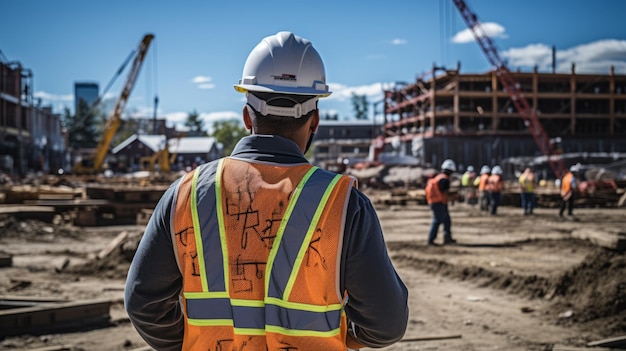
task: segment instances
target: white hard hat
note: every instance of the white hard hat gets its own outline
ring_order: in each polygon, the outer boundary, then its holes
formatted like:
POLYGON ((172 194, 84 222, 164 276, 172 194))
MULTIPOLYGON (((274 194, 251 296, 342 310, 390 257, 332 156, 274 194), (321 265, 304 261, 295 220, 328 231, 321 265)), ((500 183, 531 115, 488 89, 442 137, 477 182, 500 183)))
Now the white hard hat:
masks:
POLYGON ((502 168, 498 165, 494 166, 492 170, 492 174, 501 175, 503 172, 502 168))
POLYGON ((572 172, 576 172, 580 171, 581 165, 582 164, 578 163, 576 164, 571 166, 569 170, 572 172))
POLYGON ((239 84, 234 85, 236 90, 243 93, 252 92, 259 92, 304 95, 312 95, 320 97, 325 97, 331 94, 326 83, 325 67, 319 54, 309 41, 286 31, 282 31, 274 35, 266 37, 251 51, 245 63, 239 84))
POLYGON ((491 170, 489 166, 487 165, 483 165, 480 171, 480 174, 487 174, 491 172, 491 170))
POLYGON ((467 167, 467 171, 470 172, 474 172, 474 167, 471 165, 467 167))
POLYGON ((454 172, 456 171, 456 165, 454 161, 450 159, 445 159, 447 160, 444 160, 441 166, 441 169, 444 170, 448 170, 454 172))

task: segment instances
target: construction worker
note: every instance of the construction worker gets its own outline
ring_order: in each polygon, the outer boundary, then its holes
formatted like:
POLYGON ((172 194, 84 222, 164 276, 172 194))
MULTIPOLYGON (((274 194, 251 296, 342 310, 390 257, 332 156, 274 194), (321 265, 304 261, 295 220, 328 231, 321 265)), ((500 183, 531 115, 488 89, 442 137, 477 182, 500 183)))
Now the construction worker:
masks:
POLYGON ((238 142, 230 156, 203 164, 180 178, 166 191, 149 221, 128 273, 125 294, 125 306, 131 321, 139 333, 150 346, 158 350, 342 350, 366 347, 384 347, 401 340, 408 322, 407 290, 389 258, 378 217, 369 199, 356 188, 355 179, 313 167, 304 156, 319 125, 318 99, 330 95, 322 59, 310 42, 289 32, 280 32, 262 40, 249 54, 236 90, 245 94, 246 102, 242 110, 244 126, 252 133, 238 142))
POLYGON ((502 177, 503 171, 499 165, 495 165, 491 171, 491 174, 488 179, 486 187, 489 193, 490 203, 490 215, 497 215, 497 210, 501 201, 504 182, 502 177))
POLYGON ((532 215, 534 207, 535 199, 534 193, 535 189, 535 178, 534 173, 530 167, 526 167, 523 173, 519 176, 518 180, 520 188, 521 205, 524 215, 532 215))
POLYGON ((573 213, 575 196, 578 190, 577 177, 579 171, 581 167, 580 163, 578 163, 569 167, 569 172, 566 173, 562 178, 560 182, 560 190, 561 200, 559 214, 562 218, 567 206, 567 212, 568 218, 573 219, 573 213))
POLYGON ((476 204, 477 200, 476 186, 474 186, 474 182, 476 178, 476 173, 473 166, 469 165, 466 170, 463 174, 461 178, 461 185, 464 191, 464 196, 466 203, 471 204, 471 205, 476 204))
POLYGON ((481 168, 479 177, 474 180, 474 184, 478 190, 479 202, 480 210, 485 211, 489 211, 490 202, 489 193, 487 189, 487 182, 491 173, 491 168, 487 165, 483 165, 481 168))
POLYGON ((456 165, 453 160, 447 159, 441 164, 441 172, 428 180, 425 190, 427 202, 433 213, 432 224, 428 236, 427 245, 435 245, 438 229, 442 223, 444 227, 444 244, 453 244, 457 241, 452 238, 451 229, 451 220, 448 209, 448 194, 450 186, 449 176, 456 171, 456 165))

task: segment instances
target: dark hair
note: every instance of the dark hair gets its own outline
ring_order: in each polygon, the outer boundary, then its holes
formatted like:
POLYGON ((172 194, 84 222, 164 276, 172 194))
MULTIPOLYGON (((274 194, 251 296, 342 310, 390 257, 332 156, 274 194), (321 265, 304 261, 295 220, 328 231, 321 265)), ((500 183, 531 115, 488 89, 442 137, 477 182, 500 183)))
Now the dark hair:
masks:
MULTIPOLYGON (((273 134, 282 135, 287 135, 303 126, 313 114, 315 110, 311 111, 302 117, 298 118, 270 115, 263 115, 248 104, 248 105, 254 112, 254 116, 251 115, 254 128, 262 133, 266 131, 272 131, 273 134)), ((260 99, 266 101, 269 105, 281 107, 291 107, 298 103, 302 103, 315 97, 310 95, 278 94, 273 93, 249 92, 260 99)))

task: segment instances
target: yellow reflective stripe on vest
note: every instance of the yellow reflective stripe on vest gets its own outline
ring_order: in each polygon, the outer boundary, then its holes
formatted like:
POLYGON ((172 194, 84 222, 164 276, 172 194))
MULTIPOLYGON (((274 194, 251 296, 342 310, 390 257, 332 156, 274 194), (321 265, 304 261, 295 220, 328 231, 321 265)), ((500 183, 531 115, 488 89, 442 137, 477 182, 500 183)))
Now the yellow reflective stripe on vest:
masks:
POLYGON ((220 160, 215 178, 215 192, 198 200, 197 182, 200 176, 198 170, 195 171, 192 183, 191 207, 203 292, 185 292, 187 318, 190 325, 205 326, 233 326, 236 333, 255 335, 264 335, 266 330, 288 335, 313 336, 333 336, 339 333, 343 306, 339 304, 321 306, 297 303, 287 301, 312 236, 326 204, 341 176, 312 167, 298 184, 283 218, 269 256, 266 268, 266 282, 265 301, 233 299, 229 298, 228 250, 226 244, 221 192, 221 181, 223 160, 220 160), (207 275, 204 247, 211 247, 213 252, 220 246, 222 266, 209 265, 212 276, 207 275), (215 230, 207 230, 206 226, 212 226, 212 222, 218 221, 219 243, 215 240, 215 230), (216 286, 213 281, 220 277, 224 285, 221 291, 211 290, 210 286, 216 286), (202 205, 203 210, 215 205, 215 211, 203 211, 199 216, 198 209, 202 205), (285 240, 284 232, 293 233, 285 240), (208 212, 217 214, 216 218, 211 218, 208 212), (301 228, 308 224, 306 232, 301 228), (213 273, 221 271, 222 276, 213 273), (269 275, 273 275, 271 285, 269 275), (209 241, 212 245, 203 245, 209 241), (298 201, 303 194, 303 201, 298 201))
POLYGON ((297 194, 290 203, 286 213, 287 221, 282 222, 277 235, 277 241, 279 244, 273 246, 269 256, 267 269, 270 273, 266 278, 266 293, 268 297, 280 298, 286 300, 289 298, 294 282, 299 271, 304 256, 312 236, 316 228, 322 212, 335 185, 341 177, 340 175, 335 175, 328 184, 328 179, 319 176, 311 179, 312 174, 318 169, 313 169, 305 176, 308 187, 304 189, 304 184, 300 183, 296 191, 297 194), (274 271, 274 264, 278 258, 278 271, 283 267, 293 267, 286 283, 279 286, 269 286, 269 276, 273 277, 273 282, 277 282, 276 276, 283 278, 279 273, 274 271), (312 218, 307 210, 301 213, 302 218, 294 218, 292 212, 296 205, 303 206, 311 205, 318 203, 312 218), (294 234, 302 232, 301 227, 307 224, 307 219, 309 225, 304 237, 297 236, 294 234), (299 248, 294 260, 289 262, 290 257, 294 257, 293 252, 289 251, 290 247, 284 249, 290 244, 293 246, 291 249, 299 248), (286 230, 293 230, 293 233, 289 238, 283 239, 286 230), (298 203, 298 197, 303 196, 307 203, 298 203), (316 201, 312 201, 315 197, 321 194, 321 198, 316 201), (276 288, 281 289, 283 294, 275 290, 276 288), (279 252, 284 255, 278 256, 279 252), (325 187, 324 191, 319 190, 325 187), (300 240, 299 246, 297 240, 300 240), (287 243, 288 240, 292 242, 287 243))
POLYGON ((202 236, 198 219, 197 204, 197 181, 199 173, 199 167, 194 172, 191 187, 191 200, 192 218, 194 230, 194 234, 196 243, 198 259, 199 268, 202 287, 203 291, 208 291, 204 258, 204 254, 202 236))

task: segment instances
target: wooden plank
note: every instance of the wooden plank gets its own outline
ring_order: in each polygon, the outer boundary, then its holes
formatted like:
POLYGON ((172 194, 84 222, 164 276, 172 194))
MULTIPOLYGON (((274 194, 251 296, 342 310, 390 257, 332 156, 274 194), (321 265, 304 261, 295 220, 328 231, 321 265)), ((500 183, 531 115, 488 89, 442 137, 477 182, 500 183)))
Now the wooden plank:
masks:
POLYGON ((57 303, 44 303, 36 306, 10 309, 8 310, 0 310, 0 337, 5 336, 12 336, 24 334, 35 334, 46 333, 64 330, 84 329, 89 327, 104 326, 108 324, 110 320, 109 310, 112 302, 108 300, 92 300, 88 301, 57 303))
POLYGON ((49 213, 54 213, 54 208, 50 206, 38 206, 16 205, 0 205, 0 214, 26 214, 49 213))
POLYGON ((587 346, 594 347, 599 347, 597 346, 606 347, 613 347, 619 349, 626 349, 626 335, 622 336, 616 337, 605 339, 604 339, 588 343, 587 346))
POLYGON ((110 242, 108 243, 106 247, 101 250, 96 256, 98 259, 102 259, 107 256, 121 244, 128 236, 128 232, 126 231, 122 231, 110 242))
POLYGON ((553 346, 551 350, 554 351, 613 351, 616 349, 604 348, 598 348, 576 347, 572 346, 558 345, 558 344, 553 346))
POLYGON ((399 341, 402 342, 410 342, 425 341, 438 340, 457 339, 462 338, 462 335, 458 334, 454 334, 456 335, 448 335, 430 336, 426 336, 411 338, 405 338, 399 341))
POLYGON ((75 349, 72 345, 57 345, 55 346, 48 346, 32 349, 28 349, 24 351, 70 351, 75 349))

